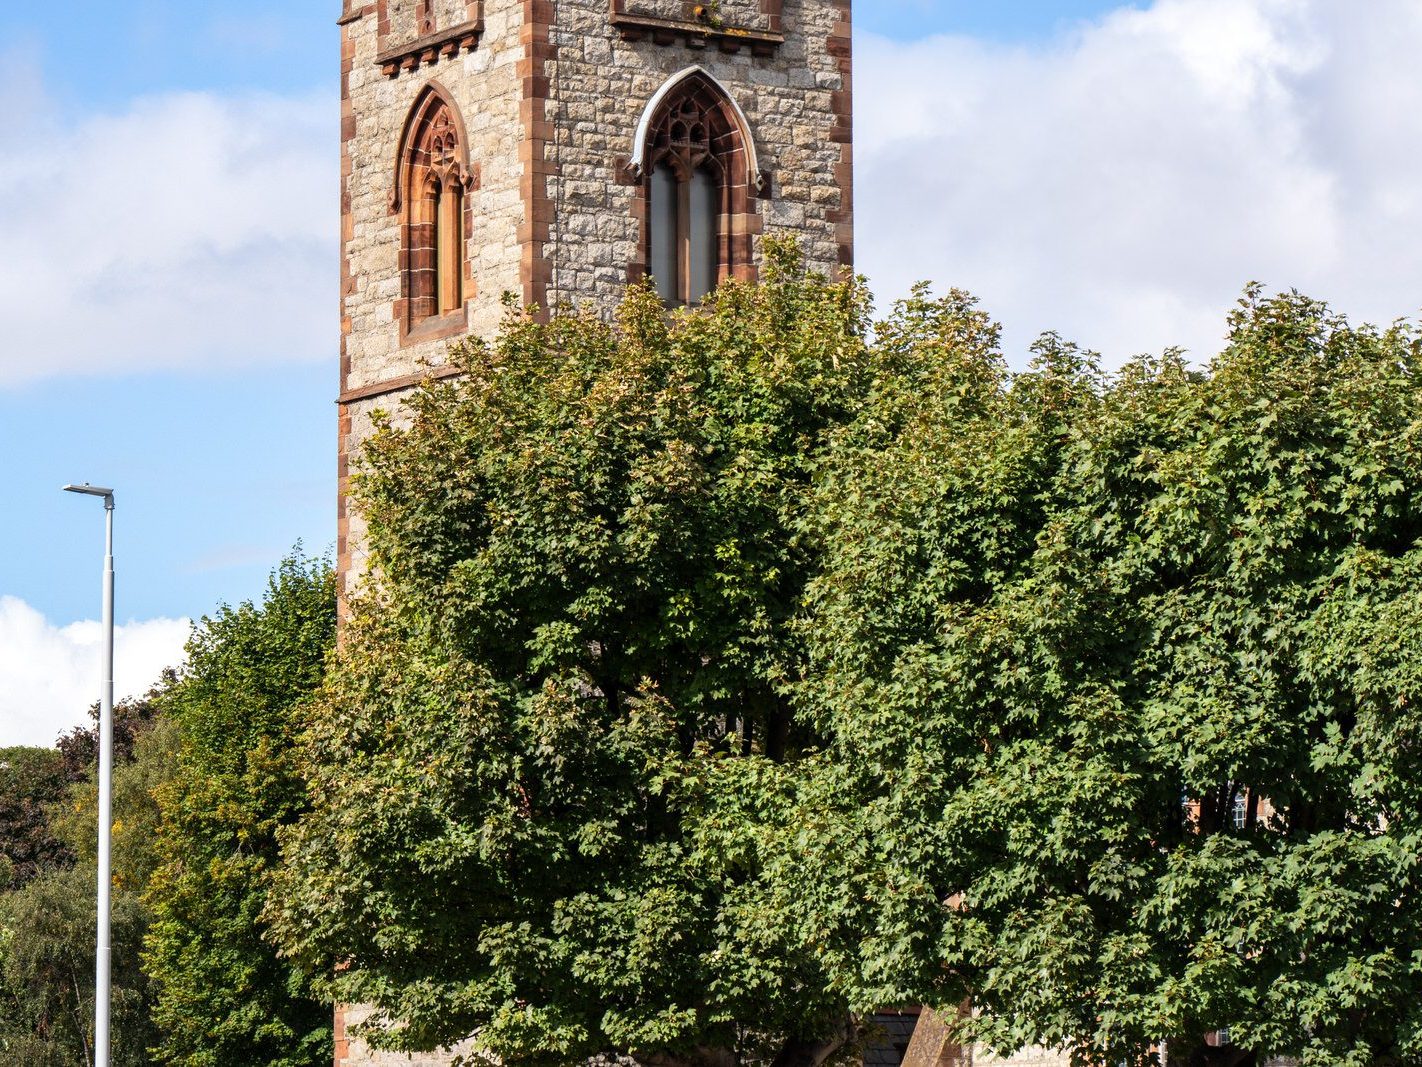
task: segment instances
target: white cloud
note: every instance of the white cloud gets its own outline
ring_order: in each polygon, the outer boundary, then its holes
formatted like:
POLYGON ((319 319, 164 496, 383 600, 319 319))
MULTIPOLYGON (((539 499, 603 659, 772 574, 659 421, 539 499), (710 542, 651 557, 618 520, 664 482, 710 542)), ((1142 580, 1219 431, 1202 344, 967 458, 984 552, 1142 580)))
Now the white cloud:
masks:
POLYGON ((952 36, 902 44, 864 35, 856 49, 858 260, 885 305, 920 278, 973 291, 1003 324, 1010 358, 1020 364, 1034 335, 1048 328, 1103 352, 1108 363, 1178 343, 1204 359, 1219 349, 1226 313, 1247 281, 1305 290, 1359 320, 1387 322, 1422 308, 1422 111, 1422 8, 1412 0, 1373 0, 1365 12, 1336 0, 1159 0, 1145 10, 1122 9, 1043 45, 1012 47, 952 36))
POLYGON ((34 74, 21 67, 0 88, 0 315, 7 325, 0 357, 0 387, 54 375, 174 368, 236 367, 292 360, 334 359, 335 244, 338 234, 334 103, 324 95, 297 99, 268 95, 169 94, 137 100, 119 112, 71 116, 51 102, 34 74))
MULTIPOLYGON (((87 721, 87 709, 99 699, 102 628, 98 622, 88 621, 57 627, 21 599, 0 596, 0 728, 0 747, 15 745, 52 745, 60 734, 87 721)), ((155 619, 115 627, 115 679, 116 699, 143 694, 157 680, 165 667, 180 665, 190 625, 187 620, 155 619)))

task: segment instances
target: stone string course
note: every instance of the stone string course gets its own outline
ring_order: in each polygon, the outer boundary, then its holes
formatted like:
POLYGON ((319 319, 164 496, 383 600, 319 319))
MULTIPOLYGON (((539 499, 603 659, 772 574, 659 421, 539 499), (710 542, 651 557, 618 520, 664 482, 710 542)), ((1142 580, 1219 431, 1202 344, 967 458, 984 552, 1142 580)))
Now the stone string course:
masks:
POLYGON ((689 2, 685 0, 622 0, 622 10, 631 15, 641 15, 679 21, 696 19, 693 10, 698 4, 707 10, 710 21, 718 21, 728 26, 751 29, 771 29, 771 5, 759 0, 722 0, 717 4, 709 0, 689 2))

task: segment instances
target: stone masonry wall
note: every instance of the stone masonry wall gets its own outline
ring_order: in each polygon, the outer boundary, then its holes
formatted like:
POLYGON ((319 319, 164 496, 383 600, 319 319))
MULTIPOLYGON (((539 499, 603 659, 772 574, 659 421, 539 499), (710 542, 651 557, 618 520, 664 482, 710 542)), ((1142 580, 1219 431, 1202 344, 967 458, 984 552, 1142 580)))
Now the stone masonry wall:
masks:
POLYGON ((1017 1053, 1010 1057, 1001 1057, 983 1049, 974 1049, 968 1060, 969 1067, 1070 1067, 1070 1056, 1066 1051, 1031 1048, 1017 1053))
POLYGON ((401 6, 388 8, 390 34, 382 41, 376 10, 345 26, 354 54, 348 79, 354 130, 345 147, 351 164, 346 193, 349 205, 345 250, 348 278, 342 313, 349 320, 343 393, 416 372, 422 362, 443 363, 448 339, 403 346, 394 308, 401 295, 399 263, 401 217, 390 209, 399 143, 409 111, 422 90, 436 78, 460 108, 468 137, 470 162, 479 175, 479 187, 468 195, 467 251, 473 284, 468 303, 468 332, 487 336, 498 327, 503 291, 520 291, 520 251, 517 231, 524 212, 520 197, 519 124, 522 0, 486 0, 483 32, 474 50, 387 77, 376 60, 381 51, 408 38, 413 21, 413 0, 398 0, 401 6))
POLYGON ((446 28, 454 25, 467 15, 466 0, 431 0, 432 10, 436 18, 437 28, 446 28))
MULTIPOLYGON (((547 114, 552 127, 547 197, 556 205, 547 252, 553 270, 548 302, 609 302, 628 281, 628 263, 640 259, 641 230, 633 211, 637 187, 620 179, 619 168, 630 160, 637 123, 646 104, 668 78, 694 64, 704 68, 730 92, 747 117, 769 185, 766 197, 755 201, 766 233, 797 232, 812 266, 830 273, 840 268, 851 192, 848 186, 849 145, 835 131, 848 123, 839 113, 849 91, 847 65, 828 46, 838 27, 848 33, 848 6, 825 0, 785 0, 782 17, 785 42, 768 55, 755 55, 750 47, 729 53, 713 42, 694 48, 683 35, 661 44, 651 35, 628 41, 609 31, 608 0, 561 0, 554 5, 547 114)), ((643 7, 647 0, 627 3, 628 12, 643 7)))
POLYGON ((411 1055, 386 1052, 373 1052, 360 1040, 349 1036, 352 1029, 369 1016, 369 1008, 349 1008, 337 1014, 336 1023, 336 1039, 337 1051, 335 1067, 448 1067, 457 1056, 470 1054, 474 1051, 472 1046, 462 1046, 439 1053, 411 1055))
POLYGON ((418 34, 416 23, 417 0, 386 0, 385 17, 387 28, 381 42, 382 46, 388 46, 413 40, 418 34))

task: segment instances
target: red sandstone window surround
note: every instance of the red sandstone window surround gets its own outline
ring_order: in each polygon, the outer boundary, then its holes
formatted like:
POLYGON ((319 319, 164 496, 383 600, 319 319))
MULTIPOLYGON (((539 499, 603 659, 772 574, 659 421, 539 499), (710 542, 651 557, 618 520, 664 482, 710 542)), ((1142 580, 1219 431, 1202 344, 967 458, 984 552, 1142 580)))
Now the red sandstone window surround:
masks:
POLYGON ((462 332, 466 324, 465 305, 473 291, 466 246, 469 230, 469 195, 477 186, 477 176, 468 159, 468 141, 458 109, 446 91, 434 81, 421 92, 410 113, 399 150, 391 210, 401 215, 400 238, 401 297, 396 309, 403 341, 417 341, 462 332))
POLYGON ((703 71, 695 67, 672 79, 650 105, 638 134, 639 157, 629 169, 640 188, 634 211, 642 223, 641 260, 630 265, 631 277, 650 275, 667 306, 695 305, 726 277, 754 278, 750 244, 762 225, 756 202, 766 181, 754 168, 754 147, 743 115, 722 87, 703 71))

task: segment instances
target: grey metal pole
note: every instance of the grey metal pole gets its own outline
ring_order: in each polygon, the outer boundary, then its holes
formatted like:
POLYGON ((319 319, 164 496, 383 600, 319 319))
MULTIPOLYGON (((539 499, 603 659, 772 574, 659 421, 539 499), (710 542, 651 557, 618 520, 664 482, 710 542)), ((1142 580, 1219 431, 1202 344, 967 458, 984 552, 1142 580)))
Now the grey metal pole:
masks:
POLYGON ((113 543, 115 502, 113 489, 84 485, 65 485, 63 490, 103 498, 105 510, 105 556, 103 576, 103 684, 101 692, 98 781, 97 934, 96 939, 94 1067, 110 1067, 111 949, 111 863, 114 661, 114 566, 113 543))
POLYGON ((95 1011, 95 1067, 110 1067, 111 922, 110 917, 113 739, 114 659, 114 561, 113 552, 114 498, 111 492, 104 499, 106 522, 106 547, 103 584, 103 687, 101 696, 98 783, 99 826, 98 835, 96 992, 95 1011))

